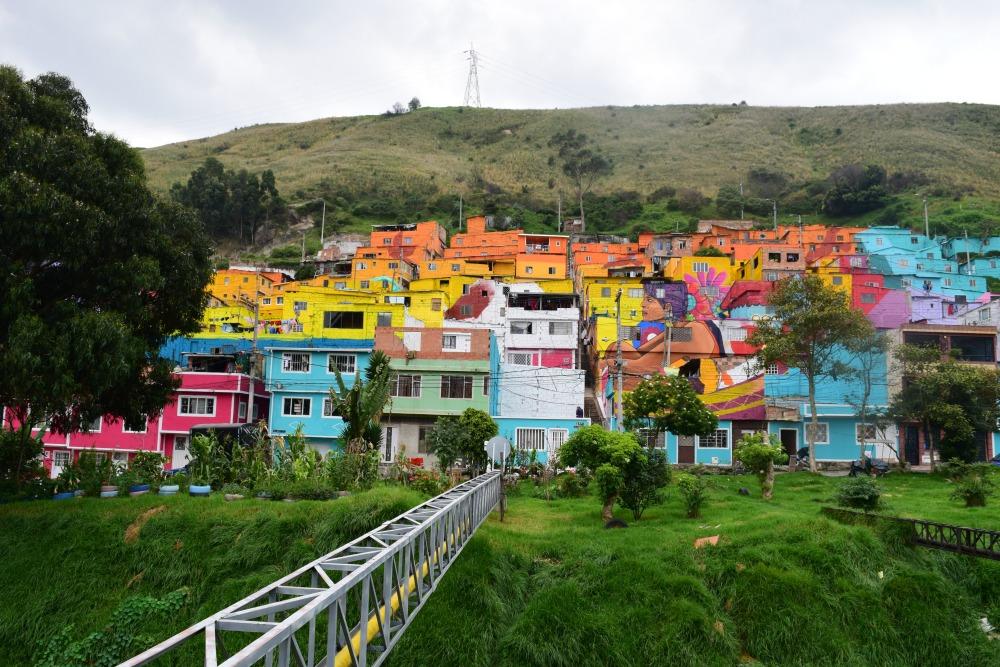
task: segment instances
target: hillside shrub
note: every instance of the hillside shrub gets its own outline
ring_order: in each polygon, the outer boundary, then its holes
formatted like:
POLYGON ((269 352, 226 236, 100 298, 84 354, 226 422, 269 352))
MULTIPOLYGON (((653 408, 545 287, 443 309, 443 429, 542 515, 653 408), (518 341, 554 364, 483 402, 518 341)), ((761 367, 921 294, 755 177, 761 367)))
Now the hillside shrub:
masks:
POLYGON ((854 509, 859 509, 866 512, 876 511, 881 505, 881 489, 874 478, 867 476, 847 477, 840 485, 837 490, 836 501, 839 506, 854 509))
POLYGON ((559 475, 556 479, 557 492, 560 498, 572 498, 581 497, 587 494, 589 479, 584 475, 573 472, 566 472, 559 475))
POLYGON ((987 499, 994 493, 995 487, 994 481, 984 474, 971 474, 961 480, 951 494, 952 499, 963 500, 966 507, 984 507, 987 503, 987 499))
POLYGON ((692 518, 699 518, 701 509, 708 498, 708 484, 704 477, 697 476, 687 473, 683 473, 678 476, 677 484, 686 512, 687 517, 692 518))
POLYGON ((671 474, 667 463, 665 451, 661 449, 654 449, 645 452, 640 456, 634 458, 625 468, 624 482, 618 502, 624 508, 630 510, 635 520, 640 520, 645 509, 651 506, 664 503, 665 497, 663 489, 670 481, 671 474))

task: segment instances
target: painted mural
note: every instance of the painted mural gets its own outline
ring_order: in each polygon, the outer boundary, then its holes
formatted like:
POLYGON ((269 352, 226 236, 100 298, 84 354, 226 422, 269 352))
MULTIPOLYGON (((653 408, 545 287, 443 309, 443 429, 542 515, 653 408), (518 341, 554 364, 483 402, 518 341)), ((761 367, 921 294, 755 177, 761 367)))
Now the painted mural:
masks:
POLYGON ((692 272, 684 274, 684 281, 687 286, 688 296, 688 309, 695 319, 702 320, 709 320, 718 318, 724 315, 720 306, 724 297, 728 292, 732 281, 729 272, 710 266, 707 271, 692 272))

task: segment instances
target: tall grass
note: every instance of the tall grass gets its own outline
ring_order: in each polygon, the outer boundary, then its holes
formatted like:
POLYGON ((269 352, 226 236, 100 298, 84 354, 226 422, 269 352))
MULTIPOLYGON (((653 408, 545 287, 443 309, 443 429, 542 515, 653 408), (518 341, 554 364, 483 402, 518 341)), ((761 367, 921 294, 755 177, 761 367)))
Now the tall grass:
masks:
POLYGON ((153 496, 107 500, 83 499, 73 501, 20 503, 0 507, 0 615, 0 665, 29 664, 39 642, 66 625, 75 624, 75 637, 100 628, 126 597, 137 594, 159 595, 184 587, 191 589, 187 603, 180 613, 163 627, 143 629, 161 639, 241 598, 286 573, 412 507, 422 499, 417 493, 395 488, 381 488, 334 501, 282 503, 251 500, 227 503, 220 498, 159 497, 153 496), (142 527, 138 540, 129 545, 123 540, 126 528, 144 511, 161 505, 166 506, 142 527))

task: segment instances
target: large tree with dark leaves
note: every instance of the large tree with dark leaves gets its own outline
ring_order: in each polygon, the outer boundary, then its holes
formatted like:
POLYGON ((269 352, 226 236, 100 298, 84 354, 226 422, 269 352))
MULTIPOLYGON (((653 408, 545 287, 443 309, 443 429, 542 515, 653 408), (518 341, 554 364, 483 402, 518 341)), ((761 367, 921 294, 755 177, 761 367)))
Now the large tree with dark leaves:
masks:
POLYGON ((94 130, 88 122, 88 103, 68 78, 50 73, 26 81, 14 67, 0 67, 0 286, 0 404, 7 407, 0 475, 18 484, 41 449, 31 435, 32 428, 46 422, 50 431, 63 432, 79 429, 104 413, 131 420, 158 413, 175 388, 171 364, 157 355, 166 335, 196 331, 204 304, 204 288, 210 277, 210 249, 200 223, 190 210, 155 197, 147 187, 142 160, 125 142, 94 130))

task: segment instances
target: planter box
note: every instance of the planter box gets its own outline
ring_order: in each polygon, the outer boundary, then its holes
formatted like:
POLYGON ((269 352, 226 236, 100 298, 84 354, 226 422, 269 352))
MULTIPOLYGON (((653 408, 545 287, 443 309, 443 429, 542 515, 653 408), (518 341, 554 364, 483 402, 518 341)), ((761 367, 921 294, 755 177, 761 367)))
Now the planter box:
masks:
POLYGON ((101 498, 110 498, 117 497, 119 492, 117 488, 112 488, 112 490, 106 490, 108 491, 103 490, 99 493, 101 498))
POLYGON ((231 501, 242 500, 245 496, 241 494, 225 494, 223 498, 227 501, 231 501))
POLYGON ((189 494, 192 496, 206 496, 210 495, 211 491, 211 485, 193 485, 193 484, 189 486, 189 494))
POLYGON ((102 493, 112 491, 118 491, 118 486, 114 485, 103 485, 99 488, 102 493))
POLYGON ((57 493, 52 496, 52 500, 67 500, 75 498, 76 496, 75 492, 60 492, 62 493, 57 493))
POLYGON ((179 491, 179 485, 164 485, 159 488, 158 495, 163 496, 176 495, 179 491))

